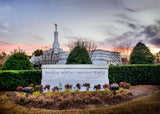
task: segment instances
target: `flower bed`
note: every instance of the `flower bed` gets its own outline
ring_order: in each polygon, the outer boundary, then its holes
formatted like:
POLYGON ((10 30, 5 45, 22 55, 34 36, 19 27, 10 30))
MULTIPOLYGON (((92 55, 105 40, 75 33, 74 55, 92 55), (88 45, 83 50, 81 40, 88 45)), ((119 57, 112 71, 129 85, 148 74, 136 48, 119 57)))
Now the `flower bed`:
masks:
POLYGON ((96 105, 94 106, 99 107, 107 105, 111 105, 127 101, 133 99, 133 96, 131 92, 128 92, 124 89, 122 88, 118 91, 115 92, 118 94, 114 95, 112 90, 111 92, 109 89, 107 89, 103 91, 96 91, 90 92, 92 91, 86 91, 80 92, 77 90, 73 92, 72 92, 69 90, 67 90, 63 92, 57 92, 59 91, 53 92, 49 91, 45 93, 41 93, 40 91, 37 91, 27 97, 26 97, 24 92, 15 92, 15 95, 12 97, 10 97, 11 99, 14 103, 29 107, 41 108, 52 109, 59 109, 57 110, 66 109, 82 109, 87 107, 91 105, 96 105))

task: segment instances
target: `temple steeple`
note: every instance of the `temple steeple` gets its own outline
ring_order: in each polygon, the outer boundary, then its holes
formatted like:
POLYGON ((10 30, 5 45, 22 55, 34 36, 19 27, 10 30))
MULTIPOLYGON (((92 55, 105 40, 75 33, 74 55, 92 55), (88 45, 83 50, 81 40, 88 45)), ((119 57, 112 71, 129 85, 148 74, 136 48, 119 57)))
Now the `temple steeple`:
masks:
POLYGON ((54 37, 53 49, 55 52, 59 51, 60 47, 59 46, 58 37, 57 24, 55 24, 55 28, 54 37))

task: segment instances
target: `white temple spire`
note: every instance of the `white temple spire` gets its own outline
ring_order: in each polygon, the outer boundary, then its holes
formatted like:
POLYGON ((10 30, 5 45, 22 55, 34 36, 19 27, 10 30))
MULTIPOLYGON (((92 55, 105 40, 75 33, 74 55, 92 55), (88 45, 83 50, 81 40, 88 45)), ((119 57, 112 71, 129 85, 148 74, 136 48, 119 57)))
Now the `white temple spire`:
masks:
POLYGON ((59 46, 58 37, 57 24, 55 24, 55 28, 54 37, 53 49, 55 52, 59 51, 60 47, 59 46))

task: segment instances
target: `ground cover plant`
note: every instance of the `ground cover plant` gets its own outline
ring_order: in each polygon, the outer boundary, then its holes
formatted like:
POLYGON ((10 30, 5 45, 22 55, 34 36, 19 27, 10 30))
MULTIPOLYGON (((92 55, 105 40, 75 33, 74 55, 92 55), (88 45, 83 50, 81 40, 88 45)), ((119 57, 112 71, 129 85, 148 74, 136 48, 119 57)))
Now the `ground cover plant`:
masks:
MULTIPOLYGON (((10 97, 13 102, 17 104, 19 104, 23 106, 39 108, 54 109, 62 110, 63 109, 83 109, 90 105, 96 105, 97 107, 101 107, 105 105, 111 105, 122 102, 127 101, 133 99, 133 95, 131 92, 127 92, 126 90, 122 88, 122 89, 116 91, 116 92, 118 94, 114 95, 112 90, 111 92, 109 89, 107 89, 103 91, 86 91, 80 92, 77 90, 76 90, 72 92, 71 91, 67 89, 63 92, 56 91, 54 92, 48 91, 45 93, 41 93, 40 91, 36 91, 31 94, 30 93, 28 97, 26 97, 26 93, 22 92, 15 92, 13 97, 10 97)), ((10 96, 9 93, 8 96, 10 96)))
POLYGON ((43 113, 48 114, 52 113, 57 114, 84 114, 82 113, 89 114, 109 114, 120 113, 118 114, 124 113, 135 114, 135 112, 138 114, 152 114, 152 113, 156 114, 160 113, 160 104, 159 106, 160 99, 160 95, 159 97, 160 91, 156 91, 159 89, 160 89, 160 86, 142 85, 138 85, 140 86, 131 86, 129 90, 128 88, 127 90, 132 91, 133 94, 137 99, 132 100, 121 104, 109 106, 110 105, 105 105, 107 106, 96 108, 98 107, 90 106, 86 107, 87 109, 66 110, 53 110, 34 108, 21 106, 13 103, 14 102, 10 101, 10 97, 13 96, 14 92, 0 92, 0 112, 3 114, 8 114, 12 113, 17 114, 23 113, 24 114, 28 114, 43 113), (148 95, 149 96, 144 96, 144 95, 148 95), (142 96, 144 97, 141 97, 142 96), (138 97, 140 98, 137 98, 138 97))
MULTIPOLYGON (((8 94, 8 95, 14 103, 29 107, 41 108, 52 109, 73 109, 71 108, 78 109, 83 109, 89 106, 90 105, 94 105, 97 107, 101 107, 107 105, 112 105, 118 103, 124 102, 130 100, 134 98, 132 92, 128 91, 125 90, 125 88, 124 84, 126 84, 126 82, 121 82, 120 84, 122 85, 123 83, 123 89, 122 87, 118 90, 116 90, 116 94, 115 96, 114 92, 109 89, 109 84, 104 84, 103 87, 104 90, 100 90, 102 89, 100 84, 94 86, 95 91, 79 91, 82 85, 77 82, 76 87, 77 85, 77 90, 72 90, 72 85, 68 84, 64 85, 64 86, 66 90, 62 92, 59 92, 59 90, 58 86, 56 86, 51 89, 53 91, 50 91, 50 85, 45 85, 44 87, 41 85, 37 85, 29 84, 28 87, 32 87, 34 91, 32 95, 31 93, 28 97, 26 97, 26 93, 22 92, 22 86, 18 86, 17 88, 17 92, 12 93, 12 95, 8 94), (46 93, 42 93, 43 90, 45 90, 45 92, 47 88, 47 92, 46 93)), ((82 84, 86 87, 90 87, 90 84, 89 83, 82 84)))

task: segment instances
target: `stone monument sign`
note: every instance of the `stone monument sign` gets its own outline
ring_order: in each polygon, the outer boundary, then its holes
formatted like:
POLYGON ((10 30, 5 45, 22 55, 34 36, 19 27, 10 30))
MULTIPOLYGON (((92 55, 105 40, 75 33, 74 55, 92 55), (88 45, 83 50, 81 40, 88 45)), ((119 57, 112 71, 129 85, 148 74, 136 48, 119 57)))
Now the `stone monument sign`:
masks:
MULTIPOLYGON (((50 88, 53 88, 55 86, 60 86, 60 84, 63 88, 64 91, 64 85, 69 84, 73 86, 72 88, 76 87, 76 84, 79 83, 82 85, 85 83, 90 83, 90 90, 93 90, 94 85, 102 84, 101 85, 101 86, 106 83, 109 84, 108 73, 108 65, 43 65, 42 68, 42 78, 41 83, 43 86, 48 85, 50 85, 50 88)), ((82 87, 81 91, 86 90, 84 89, 86 88, 82 87)))

